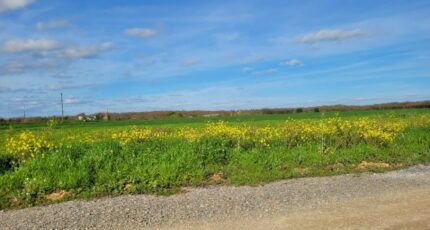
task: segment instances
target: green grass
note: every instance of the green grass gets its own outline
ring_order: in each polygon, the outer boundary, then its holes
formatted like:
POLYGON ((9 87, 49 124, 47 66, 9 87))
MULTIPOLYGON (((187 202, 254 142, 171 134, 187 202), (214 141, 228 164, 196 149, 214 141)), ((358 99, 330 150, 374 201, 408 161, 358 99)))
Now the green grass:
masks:
MULTIPOLYGON (((168 127, 181 127, 185 126, 190 127, 199 127, 210 121, 223 121, 235 123, 250 123, 264 125, 276 124, 287 119, 320 119, 323 113, 306 112, 306 113, 277 114, 265 115, 250 115, 234 116, 212 117, 206 118, 202 117, 190 118, 175 118, 165 119, 143 120, 137 120, 105 121, 86 122, 78 121, 66 121, 62 124, 57 126, 57 129, 74 129, 78 128, 89 129, 122 128, 129 126, 145 126, 168 127)), ((328 112, 324 113, 324 117, 333 117, 338 115, 343 117, 380 116, 394 115, 399 116, 407 116, 419 114, 426 114, 430 113, 430 109, 391 109, 387 110, 369 110, 357 111, 335 112, 328 112)), ((46 122, 32 122, 30 123, 0 123, 0 130, 8 130, 11 126, 16 130, 20 130, 24 129, 29 130, 37 130, 43 127, 46 127, 46 122)))
MULTIPOLYGON (((352 172, 373 171, 378 172, 418 164, 430 164, 430 125, 426 126, 408 128, 391 143, 383 146, 377 146, 366 143, 354 143, 350 146, 338 148, 322 153, 319 149, 320 143, 304 143, 288 148, 282 145, 275 145, 270 148, 253 147, 245 148, 238 148, 221 139, 205 139, 192 143, 182 140, 153 141, 123 145, 111 140, 106 140, 90 144, 74 144, 70 147, 47 152, 45 157, 39 156, 29 161, 12 167, 13 157, 0 148, 0 182, 0 209, 18 208, 51 203, 45 196, 50 193, 63 190, 70 194, 61 200, 133 193, 158 194, 171 194, 179 191, 182 186, 198 186, 216 183, 239 185, 255 185, 287 178, 333 175, 352 172), (357 167, 362 161, 387 163, 391 167, 369 167, 364 169, 357 167), (221 180, 210 179, 213 174, 221 175, 221 180)), ((276 125, 289 118, 300 119, 318 119, 322 115, 318 113, 303 113, 299 114, 250 116, 211 118, 188 118, 164 120, 100 122, 87 123, 69 122, 55 127, 54 135, 64 135, 75 132, 111 129, 123 129, 131 125, 169 128, 188 127, 201 127, 208 121, 224 120, 233 123, 247 123, 257 125, 276 125)), ((369 116, 390 116, 406 117, 416 114, 429 114, 430 109, 409 109, 407 110, 389 110, 344 112, 340 113, 340 117, 369 116)), ((0 136, 4 147, 4 138, 27 128, 42 133, 42 128, 47 125, 42 123, 14 124, 14 130, 3 127, 0 136)), ((324 116, 335 116, 333 112, 324 116)))

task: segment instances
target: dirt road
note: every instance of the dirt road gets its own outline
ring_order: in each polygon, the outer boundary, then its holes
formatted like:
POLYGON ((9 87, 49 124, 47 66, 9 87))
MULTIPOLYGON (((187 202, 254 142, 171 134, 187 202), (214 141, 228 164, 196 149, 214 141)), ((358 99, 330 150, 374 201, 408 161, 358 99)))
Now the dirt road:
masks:
POLYGON ((403 170, 381 174, 370 173, 319 178, 306 178, 281 181, 257 187, 248 187, 214 186, 206 188, 187 188, 188 192, 167 197, 139 195, 100 199, 89 201, 72 201, 50 206, 2 212, 0 218, 1 229, 27 229, 31 228, 60 229, 81 229, 85 228, 108 229, 257 229, 430 229, 430 166, 418 166, 403 170))

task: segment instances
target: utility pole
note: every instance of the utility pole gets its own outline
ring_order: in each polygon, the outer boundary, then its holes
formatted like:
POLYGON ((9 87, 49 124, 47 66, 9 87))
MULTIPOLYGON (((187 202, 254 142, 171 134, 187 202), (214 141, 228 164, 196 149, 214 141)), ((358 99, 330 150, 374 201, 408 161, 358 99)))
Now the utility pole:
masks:
POLYGON ((63 102, 63 95, 64 94, 60 93, 61 99, 61 109, 62 111, 61 120, 63 123, 64 117, 63 102))
POLYGON ((26 108, 24 103, 24 111, 23 118, 25 122, 26 116, 26 108))
POLYGON ((108 106, 106 109, 106 112, 103 117, 103 120, 108 121, 109 119, 109 117, 108 112, 109 114, 108 110, 108 106))

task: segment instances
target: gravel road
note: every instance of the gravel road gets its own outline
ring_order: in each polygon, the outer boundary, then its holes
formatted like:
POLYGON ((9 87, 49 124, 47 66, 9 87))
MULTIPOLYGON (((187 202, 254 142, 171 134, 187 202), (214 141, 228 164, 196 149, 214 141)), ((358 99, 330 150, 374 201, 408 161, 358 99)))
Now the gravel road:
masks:
POLYGON ((204 188, 185 188, 188 192, 170 196, 133 195, 99 199, 88 201, 78 200, 42 207, 0 212, 0 229, 164 229, 332 229, 430 229, 430 166, 417 166, 407 169, 380 174, 369 173, 318 178, 306 178, 285 180, 256 187, 211 186, 204 188))

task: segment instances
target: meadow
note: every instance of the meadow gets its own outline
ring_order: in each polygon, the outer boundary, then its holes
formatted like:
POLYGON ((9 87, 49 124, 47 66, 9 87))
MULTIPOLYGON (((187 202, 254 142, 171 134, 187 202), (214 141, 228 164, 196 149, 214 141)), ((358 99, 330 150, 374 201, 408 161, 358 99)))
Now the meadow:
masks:
POLYGON ((25 123, 0 123, 0 209, 18 208, 79 198, 87 198, 126 194, 172 194, 180 191, 187 186, 203 186, 211 184, 256 185, 280 179, 310 176, 320 176, 369 171, 380 172, 430 162, 430 109, 394 109, 345 112, 307 113, 243 116, 230 116, 210 118, 183 118, 133 121, 107 121, 87 122, 69 121, 62 123, 56 121, 25 123))

